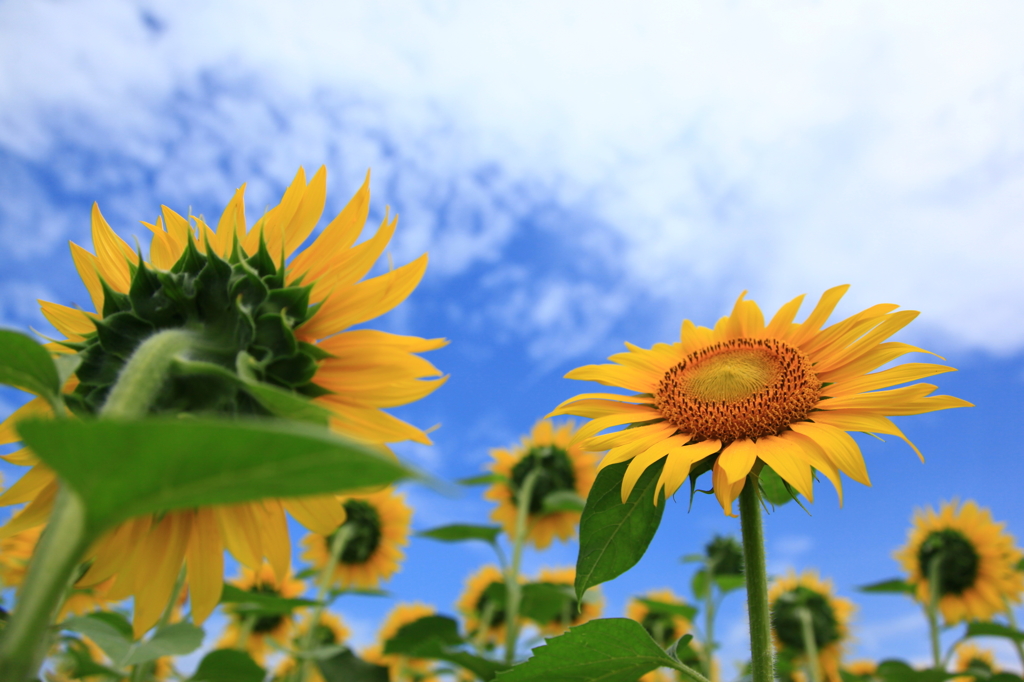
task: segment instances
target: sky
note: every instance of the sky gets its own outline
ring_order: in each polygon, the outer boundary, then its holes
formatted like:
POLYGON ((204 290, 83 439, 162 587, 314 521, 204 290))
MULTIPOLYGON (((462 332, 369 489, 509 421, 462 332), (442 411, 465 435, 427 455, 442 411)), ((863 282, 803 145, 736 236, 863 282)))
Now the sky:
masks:
MULTIPOLYGON (((173 2, 0 2, 0 326, 52 333, 34 300, 89 305, 68 253, 69 240, 89 247, 89 209, 94 200, 121 236, 148 244, 140 220, 153 221, 162 205, 215 217, 243 182, 250 215, 276 203, 298 168, 328 167, 327 217, 336 214, 371 170, 371 227, 391 208, 401 219, 387 256, 399 266, 428 251, 428 274, 409 300, 370 327, 452 341, 427 357, 451 377, 443 389, 395 414, 423 427, 440 424, 431 447, 399 445, 399 454, 444 479, 483 471, 491 448, 513 444, 560 401, 594 386, 561 378, 573 367, 602 361, 628 341, 643 346, 675 340, 684 317, 711 326, 744 290, 769 313, 802 292, 811 300, 836 284, 852 284, 834 320, 884 300, 923 313, 898 339, 935 351, 960 371, 938 377, 939 391, 970 400, 976 407, 896 420, 928 458, 923 465, 903 443, 861 440, 874 486, 849 483, 843 508, 823 485, 809 515, 792 504, 766 518, 769 571, 817 569, 858 605, 851 657, 927 659, 925 618, 909 599, 856 594, 856 586, 899 575, 892 553, 903 542, 914 509, 954 498, 975 499, 1019 536, 1024 522, 1019 441, 1024 434, 1024 267, 1024 47, 1018 38, 1024 7, 1015 2, 634 2, 201 3, 173 2)), ((719 533, 738 533, 738 523, 701 495, 688 513, 684 496, 671 503, 650 550, 634 570, 604 586, 607 615, 620 615, 627 595, 667 585, 685 594, 693 568, 677 562, 719 533)), ((450 613, 462 585, 453 564, 469 570, 490 559, 482 546, 441 547, 414 538, 402 573, 387 587, 398 599, 424 598, 450 613)), ((490 509, 473 490, 458 499, 410 486, 414 528, 481 519, 490 509)), ((371 640, 389 599, 354 598, 338 605, 361 644, 371 640)), ((742 598, 730 597, 720 623, 726 660, 741 658, 745 637, 742 598)), ((576 545, 526 557, 526 569, 575 562, 576 545)), ((0 393, 0 415, 13 410, 25 398, 0 393)))

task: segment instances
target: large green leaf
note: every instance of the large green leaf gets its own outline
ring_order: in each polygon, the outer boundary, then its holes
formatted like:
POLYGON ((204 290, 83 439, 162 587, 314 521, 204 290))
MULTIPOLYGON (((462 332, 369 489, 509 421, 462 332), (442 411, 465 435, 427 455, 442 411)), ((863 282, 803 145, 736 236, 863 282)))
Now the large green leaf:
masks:
POLYGON ((664 464, 664 459, 648 467, 641 476, 625 504, 621 500, 621 483, 628 461, 608 466, 599 473, 593 485, 581 518, 580 533, 580 546, 576 570, 575 587, 578 599, 590 587, 619 576, 637 563, 646 551, 660 523, 665 504, 663 494, 654 505, 654 491, 664 464))
POLYGON ((70 630, 86 636, 94 642, 116 664, 128 657, 132 647, 132 632, 131 625, 118 614, 105 612, 84 616, 73 617, 66 620, 57 627, 63 630, 70 630), (119 620, 114 621, 111 616, 119 620))
POLYGON ((229 584, 224 583, 220 604, 231 604, 231 610, 235 612, 258 616, 285 615, 292 613, 295 609, 318 605, 316 601, 304 599, 289 599, 268 594, 246 591, 229 584))
POLYGON ((72 617, 59 625, 60 629, 73 631, 87 636, 95 642, 117 666, 123 667, 153 660, 165 655, 185 655, 201 647, 204 634, 202 629, 192 624, 183 622, 167 625, 157 629, 149 639, 144 641, 133 641, 131 624, 120 614, 109 612, 97 612, 86 616, 72 617))
POLYGON ((544 582, 535 582, 522 585, 520 609, 520 615, 541 624, 545 624, 561 620, 570 621, 575 616, 578 604, 571 586, 544 582))
POLYGON ((24 420, 17 425, 23 441, 81 497, 86 507, 87 532, 93 534, 136 515, 207 505, 238 503, 270 497, 295 497, 348 491, 389 484, 412 474, 406 467, 366 446, 311 425, 277 420, 233 420, 155 418, 132 421, 102 420, 24 420))
POLYGON ((555 680, 559 682, 635 682, 643 675, 660 667, 678 668, 677 662, 664 652, 639 623, 629 618, 597 619, 570 629, 567 633, 548 640, 546 645, 536 648, 532 658, 499 675, 498 682, 549 682, 555 680))
POLYGON ((570 490, 558 490, 547 495, 542 502, 542 508, 545 513, 566 512, 581 512, 585 507, 585 500, 574 491, 570 490))
POLYGON ((486 682, 492 679, 501 670, 505 670, 507 666, 458 649, 466 643, 459 633, 457 622, 453 619, 443 616, 434 615, 421 618, 400 628, 398 632, 384 644, 384 654, 398 654, 418 658, 427 658, 447 661, 463 667, 476 675, 486 682))
POLYGON ((262 682, 267 672, 255 662, 246 652, 232 649, 221 649, 210 652, 203 658, 189 682, 262 682))
POLYGON ((972 622, 968 624, 965 637, 992 636, 1002 637, 1019 642, 1024 642, 1024 632, 1002 624, 991 622, 972 622))
POLYGON ((957 675, 952 673, 939 669, 931 669, 917 670, 901 660, 889 659, 879 663, 876 670, 876 676, 886 682, 941 682, 957 675))
POLYGON ((184 655, 193 652, 201 646, 204 638, 204 630, 190 623, 180 622, 164 626, 156 630, 151 638, 144 642, 136 643, 122 665, 132 665, 154 660, 162 656, 184 655))
POLYGON ((645 598, 641 598, 637 600, 646 606, 651 613, 658 613, 673 616, 679 616, 691 622, 698 613, 698 608, 689 604, 671 603, 645 598))
POLYGON ((26 335, 15 331, 0 329, 0 383, 16 387, 43 397, 52 404, 59 399, 60 383, 57 369, 49 354, 42 346, 26 335))
POLYGON ((495 542, 502 530, 501 526, 461 524, 452 524, 418 532, 416 535, 446 542, 454 542, 470 540, 481 540, 491 543, 495 542))
POLYGON ((389 669, 360 659, 350 650, 328 659, 317 661, 320 671, 326 682, 389 682, 389 669))
POLYGON ((859 587, 858 591, 869 593, 892 593, 913 595, 915 591, 915 587, 899 578, 895 578, 859 587))

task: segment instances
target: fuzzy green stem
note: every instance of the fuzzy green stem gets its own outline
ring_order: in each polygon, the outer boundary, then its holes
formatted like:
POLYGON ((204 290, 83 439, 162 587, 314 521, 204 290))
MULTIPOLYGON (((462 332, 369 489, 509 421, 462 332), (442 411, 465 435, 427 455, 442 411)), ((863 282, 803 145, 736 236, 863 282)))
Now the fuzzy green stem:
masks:
POLYGON ((100 416, 120 418, 138 418, 146 415, 164 383, 176 355, 195 346, 198 338, 195 333, 180 329, 172 329, 157 333, 139 345, 123 369, 100 411, 100 416))
POLYGON ((676 669, 678 670, 695 682, 711 682, 706 678, 698 671, 682 663, 677 661, 675 665, 676 669))
POLYGON ((42 662, 50 640, 46 629, 58 614, 65 591, 89 542, 85 526, 85 510, 82 501, 72 490, 62 485, 59 491, 47 526, 30 561, 27 577, 18 595, 16 608, 0 642, 0 678, 6 682, 20 682, 34 678, 42 662))
MULTIPOLYGON (((316 628, 326 608, 326 595, 335 578, 334 574, 343 552, 353 532, 353 526, 349 524, 342 524, 335 532, 331 541, 328 560, 320 574, 316 599, 318 603, 313 612, 306 632, 300 644, 299 653, 307 653, 315 648, 316 628)), ((309 679, 314 661, 309 658, 303 658, 300 667, 299 682, 309 679)))
POLYGON ((770 613, 768 601, 767 574, 757 475, 750 474, 747 478, 739 499, 749 620, 751 647, 751 666, 753 682, 774 682, 774 660, 771 637, 770 613))
POLYGON ((516 498, 517 511, 516 524, 516 533, 513 542, 512 558, 505 575, 507 600, 506 623, 506 641, 505 662, 509 665, 514 664, 519 632, 518 621, 522 592, 519 580, 519 574, 523 548, 528 534, 528 518, 534 486, 540 469, 533 469, 527 475, 519 488, 516 498))
POLYGON ((931 560, 928 569, 929 601, 925 608, 928 621, 934 669, 942 669, 942 657, 938 619, 939 583, 942 558, 941 553, 931 560))
POLYGON ((821 673, 817 642, 814 633, 811 614, 808 609, 801 607, 797 609, 797 614, 801 622, 802 637, 804 645, 804 651, 812 682, 821 682, 821 673))

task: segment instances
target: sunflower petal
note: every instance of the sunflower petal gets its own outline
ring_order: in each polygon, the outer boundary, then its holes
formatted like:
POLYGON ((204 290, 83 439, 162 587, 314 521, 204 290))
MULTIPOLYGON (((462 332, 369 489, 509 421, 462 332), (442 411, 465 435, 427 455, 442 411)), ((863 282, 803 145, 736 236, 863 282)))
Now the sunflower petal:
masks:
POLYGON ((792 430, 809 438, 819 445, 832 462, 844 473, 854 480, 865 485, 871 485, 863 458, 859 448, 855 441, 843 430, 827 424, 810 422, 799 422, 791 425, 792 430))
POLYGON ((757 449, 751 440, 745 438, 734 441, 724 448, 717 461, 717 465, 724 471, 727 483, 734 484, 749 474, 757 459, 757 449))
POLYGON ((191 602, 192 618, 197 625, 201 625, 212 612, 218 603, 223 589, 224 547, 215 514, 211 508, 200 508, 196 510, 186 555, 189 596, 191 602))
MULTIPOLYGON (((689 475, 692 465, 704 458, 717 452, 721 449, 721 442, 717 440, 706 440, 698 443, 676 447, 669 451, 655 494, 656 499, 659 490, 664 490, 666 497, 672 497, 689 475)), ((688 440, 690 436, 682 435, 681 439, 688 440)))
POLYGON ((719 465, 717 459, 712 469, 712 481, 714 493, 727 516, 735 517, 736 516, 732 511, 732 506, 734 501, 740 494, 746 482, 746 477, 737 482, 730 484, 727 480, 725 472, 719 465))

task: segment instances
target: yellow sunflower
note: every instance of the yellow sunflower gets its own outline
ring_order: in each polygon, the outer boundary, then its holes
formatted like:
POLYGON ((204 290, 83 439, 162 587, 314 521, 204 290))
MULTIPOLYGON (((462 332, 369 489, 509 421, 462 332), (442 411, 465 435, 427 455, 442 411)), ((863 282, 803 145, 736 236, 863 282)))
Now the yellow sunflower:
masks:
POLYGON ((934 561, 939 560, 939 608, 948 626, 967 620, 988 620, 995 614, 1006 610, 1009 602, 1020 603, 1024 584, 1024 576, 1014 568, 1023 555, 1015 546, 1013 537, 1004 531, 1005 523, 993 522, 990 511, 969 500, 960 505, 957 501, 942 504, 937 514, 930 506, 914 514, 914 525, 908 533, 908 543, 894 554, 909 575, 908 581, 915 586, 915 596, 924 605, 930 600, 929 569, 934 561))
MULTIPOLYGON (((506 640, 507 627, 505 610, 494 602, 490 593, 494 590, 498 590, 504 595, 505 579, 501 569, 492 564, 482 567, 466 579, 466 586, 456 605, 457 610, 461 613, 465 621, 465 628, 469 639, 482 641, 492 644, 504 644, 506 640), (486 623, 481 620, 489 615, 486 623)), ((519 576, 519 582, 524 582, 523 576, 519 576)))
POLYGON ((382 650, 387 641, 396 635, 402 627, 419 619, 437 614, 435 608, 423 603, 398 603, 386 617, 379 631, 376 643, 362 652, 362 658, 368 662, 389 668, 389 679, 393 682, 432 682, 442 679, 434 673, 434 662, 428 659, 419 659, 396 655, 385 655, 382 650))
MULTIPOLYGON (((638 598, 633 598, 626 604, 626 617, 641 623, 654 640, 664 648, 669 647, 681 637, 692 631, 692 625, 689 620, 680 615, 655 612, 638 598)), ((685 604, 686 600, 678 596, 670 589, 651 590, 642 597, 646 599, 669 604, 685 604)), ((640 682, 660 682, 674 677, 674 673, 659 669, 646 674, 640 678, 640 682)), ((696 642, 691 641, 690 646, 696 648, 696 642)), ((692 661, 683 660, 684 664, 692 661)))
MULTIPOLYGON (((314 647, 317 648, 341 644, 347 641, 351 633, 340 617, 328 612, 322 612, 319 622, 315 627, 314 640, 314 647)), ((296 660, 291 657, 286 657, 280 662, 275 672, 275 678, 285 680, 289 679, 296 667, 296 660)), ((313 616, 307 612, 296 627, 293 642, 296 647, 300 646, 304 641, 313 616)), ((310 675, 304 682, 324 682, 324 678, 320 672, 319 667, 314 665, 310 667, 310 675)))
POLYGON ((978 677, 986 678, 1002 671, 996 664, 995 656, 993 650, 981 648, 970 642, 964 642, 957 645, 955 650, 956 656, 953 667, 955 672, 974 673, 953 678, 953 682, 972 682, 978 677))
MULTIPOLYGON (((344 526, 352 529, 335 570, 335 583, 341 588, 371 589, 379 587, 382 580, 387 580, 399 570, 399 562, 405 557, 400 547, 408 544, 412 509, 404 502, 404 495, 387 489, 372 494, 338 497, 347 517, 344 526)), ((302 539, 306 550, 302 557, 319 571, 327 564, 334 535, 325 536, 313 533, 302 539)))
MULTIPOLYGON (((290 615, 266 615, 256 617, 244 646, 246 651, 261 665, 265 663, 267 654, 275 649, 268 643, 270 639, 283 648, 289 644, 294 635, 294 618, 290 615)), ((263 564, 256 572, 242 565, 240 577, 230 583, 244 591, 260 594, 286 598, 298 598, 306 591, 306 584, 302 581, 293 579, 288 571, 283 579, 279 580, 273 568, 267 564, 263 564)), ((242 644, 239 640, 245 630, 243 626, 245 614, 234 614, 217 644, 217 648, 234 648, 242 644)))
MULTIPOLYGON (((562 616, 547 623, 537 623, 538 628, 544 637, 550 637, 564 633, 570 627, 579 625, 600 617, 603 609, 603 597, 598 589, 591 588, 586 592, 581 603, 576 602, 574 598, 562 616)), ((542 568, 537 581, 567 587, 570 592, 574 589, 576 572, 575 567, 566 567, 562 568, 542 568)))
POLYGON ((557 492, 573 492, 586 499, 596 475, 596 455, 573 443, 575 432, 572 421, 556 428, 548 419, 536 423, 528 437, 523 437, 521 444, 510 448, 498 448, 490 451, 494 460, 489 469, 504 479, 495 483, 484 493, 484 498, 498 503, 498 507, 491 513, 491 518, 501 524, 510 537, 515 537, 517 518, 517 497, 519 489, 530 472, 539 470, 530 499, 528 519, 528 539, 539 549, 547 548, 554 536, 565 542, 574 535, 581 516, 580 512, 568 511, 543 512, 544 497, 557 492))
POLYGON ((634 395, 587 393, 566 400, 551 415, 571 414, 593 419, 575 435, 585 448, 595 451, 609 450, 599 467, 632 460, 623 477, 622 496, 625 501, 644 471, 662 459, 666 460, 654 494, 673 495, 697 463, 713 456, 713 491, 727 514, 758 460, 771 467, 800 493, 813 501, 812 467, 830 479, 841 497, 840 470, 859 483, 870 484, 862 453, 847 431, 894 435, 912 444, 888 417, 971 405, 955 397, 928 395, 937 387, 922 383, 889 390, 879 390, 949 371, 950 367, 913 362, 871 374, 867 373, 910 352, 928 352, 908 344, 885 341, 917 316, 915 311, 893 312, 897 305, 879 304, 823 329, 823 325, 849 286, 828 289, 804 323, 794 323, 803 295, 784 305, 767 325, 757 304, 741 295, 729 316, 721 318, 714 328, 699 327, 685 320, 677 344, 658 343, 650 351, 627 343, 628 351, 608 358, 615 364, 583 366, 565 376, 634 391, 634 395), (605 429, 632 424, 639 426, 599 436, 605 429))
POLYGON ((831 580, 821 580, 816 571, 806 571, 798 577, 793 573, 774 581, 769 590, 769 600, 773 638, 778 651, 786 650, 794 655, 794 662, 804 660, 805 645, 803 625, 799 610, 806 609, 811 619, 811 626, 818 652, 818 663, 829 682, 841 682, 840 667, 843 646, 849 639, 849 622, 855 608, 851 601, 835 596, 831 580))
POLYGON ((843 669, 855 676, 868 677, 872 677, 876 675, 877 671, 877 662, 865 659, 858 660, 843 665, 843 669))
MULTIPOLYGON (((308 183, 301 168, 280 202, 249 228, 243 204, 244 186, 238 190, 213 229, 195 215, 190 221, 165 207, 161 217, 147 226, 153 234, 148 263, 114 232, 94 205, 92 231, 95 255, 72 243, 72 257, 97 312, 41 301, 42 312, 67 339, 48 346, 53 352, 77 352, 84 360, 65 388, 68 405, 79 416, 97 413, 128 354, 153 332, 183 326, 198 328, 223 357, 209 359, 234 372, 238 362, 248 367, 258 380, 302 394, 332 411, 331 428, 346 435, 379 444, 409 440, 430 444, 425 432, 382 411, 426 396, 446 380, 433 365, 414 354, 442 347, 446 342, 352 327, 390 311, 411 293, 423 275, 427 256, 374 278, 365 279, 394 232, 397 221, 386 216, 374 236, 356 245, 369 211, 369 177, 350 202, 307 248, 295 253, 313 232, 326 202, 326 172, 322 167, 308 183)), ((93 585, 118 575, 110 598, 135 597, 135 635, 154 625, 164 607, 183 562, 187 564, 193 616, 201 624, 216 605, 221 592, 225 546, 243 565, 257 570, 265 557, 283 580, 291 553, 285 511, 312 531, 327 535, 345 520, 332 495, 214 507, 134 519, 109 532, 91 549, 92 568, 79 584, 93 585)), ((204 379, 199 391, 186 377, 167 382, 151 411, 266 415, 266 410, 233 384, 204 379)), ((10 535, 46 522, 58 486, 52 473, 25 449, 5 457, 11 463, 33 467, 0 497, 0 504, 29 503, 0 533, 10 535)), ((16 420, 50 412, 45 402, 35 398, 0 424, 0 444, 17 441, 16 420)))

